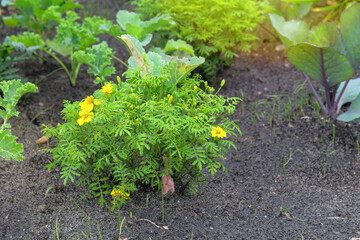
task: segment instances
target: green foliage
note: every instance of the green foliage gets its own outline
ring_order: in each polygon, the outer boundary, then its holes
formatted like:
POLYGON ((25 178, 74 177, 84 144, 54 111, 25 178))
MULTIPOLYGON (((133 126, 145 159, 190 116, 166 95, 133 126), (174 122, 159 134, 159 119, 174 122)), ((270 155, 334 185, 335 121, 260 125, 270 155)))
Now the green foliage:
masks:
POLYGON ((116 20, 120 27, 122 31, 136 38, 141 41, 144 46, 148 44, 151 41, 153 32, 161 30, 168 30, 171 26, 175 24, 169 15, 162 15, 154 17, 147 21, 142 21, 140 15, 134 12, 129 12, 125 10, 119 10, 116 16, 116 20))
MULTIPOLYGON (((79 51, 87 50, 93 57, 92 63, 95 64, 94 61, 99 61, 103 58, 105 53, 103 52, 104 48, 95 47, 93 48, 89 48, 90 45, 99 41, 98 35, 104 33, 110 29, 112 25, 111 21, 105 20, 98 16, 85 18, 81 24, 75 21, 80 17, 74 12, 69 12, 64 21, 62 21, 56 29, 56 37, 52 40, 47 40, 46 43, 52 50, 64 56, 69 56, 71 61, 71 71, 67 71, 71 83, 74 87, 76 84, 76 79, 82 62, 79 62, 77 57, 73 57, 73 54, 79 51)), ((93 69, 89 71, 94 73, 93 69)), ((105 73, 109 75, 109 72, 105 73)), ((90 66, 93 68, 94 65, 90 66)))
POLYGON ((301 1, 293 1, 273 0, 269 0, 270 5, 274 7, 275 9, 275 13, 282 16, 287 20, 298 19, 300 19, 307 15, 311 10, 314 1, 305 0, 301 1))
MULTIPOLYGON (((360 2, 359 0, 337 0, 334 2, 335 1, 327 2, 328 6, 323 7, 319 7, 313 8, 313 11, 316 12, 327 12, 327 14, 323 20, 321 21, 325 22, 339 18, 339 17, 344 10, 348 8, 353 4, 357 2, 360 2)), ((320 0, 315 0, 317 1, 312 1, 315 2, 320 2, 320 0)), ((288 0, 286 1, 290 1, 292 0, 288 0)))
POLYGON ((172 83, 176 84, 181 80, 187 76, 193 70, 204 62, 204 58, 200 57, 182 58, 181 59, 175 56, 170 56, 163 54, 159 54, 155 52, 151 52, 146 53, 140 41, 134 38, 129 35, 124 35, 120 37, 120 39, 128 49, 131 55, 132 55, 129 59, 129 65, 130 69, 140 69, 141 75, 144 76, 151 75, 153 76, 157 75, 162 74, 162 68, 166 67, 167 71, 167 75, 172 83))
POLYGON ((76 85, 76 80, 81 64, 85 62, 91 62, 89 72, 100 75, 97 76, 105 77, 115 73, 110 67, 106 67, 109 63, 110 60, 105 57, 109 55, 109 47, 105 51, 105 46, 89 48, 89 46, 99 41, 98 35, 106 32, 110 30, 112 26, 112 22, 96 16, 92 17, 86 18, 80 23, 76 22, 79 18, 78 14, 70 10, 67 14, 56 28, 56 36, 51 40, 44 37, 46 36, 31 32, 25 32, 15 36, 11 36, 9 41, 12 45, 34 51, 34 50, 38 49, 48 54, 60 63, 67 74, 71 84, 74 86, 76 85), (86 51, 92 56, 92 60, 87 59, 88 61, 72 56, 78 51, 82 52, 86 51), (68 69, 66 65, 58 58, 56 54, 59 54, 65 57, 69 57, 71 62, 71 69, 68 69), (100 65, 100 61, 104 61, 104 63, 100 65))
POLYGON ((6 37, 3 43, 0 47, 0 81, 5 81, 15 79, 20 79, 21 77, 15 73, 20 69, 16 68, 11 68, 14 62, 26 59, 29 56, 33 54, 35 50, 40 46, 35 46, 35 42, 38 42, 35 35, 31 36, 24 37, 23 35, 27 35, 29 33, 25 33, 16 37, 14 36, 10 37, 6 37), (23 53, 20 56, 19 53, 23 53), (29 45, 31 47, 26 47, 29 45), (24 43, 21 42, 24 41, 24 43))
MULTIPOLYGON (((273 25, 278 32, 283 42, 288 48, 288 58, 291 63, 304 72, 310 87, 325 113, 334 119, 345 121, 350 121, 360 117, 360 111, 358 101, 354 99, 354 104, 350 107, 349 111, 343 114, 338 118, 343 98, 350 99, 350 91, 345 91, 349 83, 355 81, 350 79, 354 74, 355 70, 359 67, 360 59, 360 4, 354 4, 342 13, 339 26, 333 23, 323 23, 317 26, 310 31, 305 38, 300 34, 293 34, 297 25, 306 26, 304 22, 300 21, 285 22, 284 19, 276 15, 270 15, 273 25), (323 103, 310 80, 316 81, 322 84, 324 89, 326 106, 323 103), (344 85, 339 85, 344 82, 344 85)), ((307 31, 305 26, 302 28, 304 35, 307 31)), ((357 89, 357 94, 360 98, 360 89, 357 89)), ((351 95, 355 95, 352 91, 351 95)))
POLYGON ((0 98, 0 116, 3 120, 0 130, 0 156, 7 160, 13 159, 17 161, 21 161, 25 158, 21 154, 23 151, 23 146, 15 141, 17 138, 11 135, 11 125, 7 122, 10 118, 14 116, 18 116, 19 112, 14 108, 23 94, 30 92, 36 92, 37 88, 34 84, 28 83, 22 84, 20 80, 12 80, 10 81, 0 82, 0 88, 4 96, 0 98))
MULTIPOLYGON (((177 1, 155 0, 137 0, 133 2, 139 6, 138 11, 147 16, 155 16, 158 14, 169 14, 177 24, 175 29, 171 31, 171 36, 180 39, 190 42, 195 49, 196 55, 205 57, 207 60, 205 64, 209 61, 213 61, 224 64, 228 60, 220 61, 223 57, 226 59, 231 59, 235 56, 237 51, 250 51, 251 43, 258 38, 251 33, 256 27, 256 26, 264 20, 264 14, 270 11, 271 9, 266 1, 243 0, 240 5, 237 0, 223 1, 225 0, 191 0, 177 1)), ((211 67, 219 64, 212 64, 206 69, 214 71, 211 67)), ((208 76, 214 78, 214 75, 210 74, 208 76)), ((210 73, 206 70, 205 73, 210 73)))
MULTIPOLYGON (((210 87, 197 75, 191 78, 183 75, 195 60, 181 61, 175 60, 163 65, 155 72, 148 68, 152 55, 144 53, 139 55, 143 62, 134 57, 134 61, 140 64, 136 69, 129 69, 126 74, 128 81, 117 84, 101 82, 103 86, 101 90, 97 90, 82 103, 64 101, 65 107, 62 112, 65 123, 54 128, 50 126, 45 126, 44 131, 47 135, 56 137, 58 145, 49 151, 53 153, 54 161, 47 166, 51 168, 58 164, 62 167, 61 174, 65 184, 69 181, 74 181, 77 175, 82 182, 87 182, 100 203, 106 203, 106 197, 113 189, 112 196, 117 195, 114 207, 124 203, 129 193, 137 190, 139 184, 146 184, 161 190, 163 175, 169 175, 186 186, 190 185, 191 189, 196 193, 196 186, 205 178, 203 170, 207 170, 213 175, 220 169, 227 172, 221 160, 230 147, 236 148, 233 142, 224 138, 213 137, 211 132, 215 126, 219 126, 230 136, 237 136, 240 131, 239 127, 232 121, 228 119, 227 115, 234 113, 236 105, 241 99, 231 98, 226 99, 220 95, 213 94, 214 89, 210 87), (84 104, 86 100, 91 100, 93 104, 92 108, 93 117, 87 122, 80 121, 79 112, 85 109, 84 104), (171 75, 174 69, 183 74, 171 75)), ((136 57, 137 51, 129 36, 123 36, 122 39, 136 57)))
POLYGON ((92 46, 92 48, 87 48, 86 51, 79 51, 75 52, 72 56, 79 64, 85 63, 89 65, 88 73, 92 73, 92 74, 101 78, 102 79, 106 79, 106 77, 113 75, 116 71, 114 67, 111 64, 111 58, 114 54, 112 49, 108 47, 107 42, 103 42, 92 46))
MULTIPOLYGON (((53 26, 61 22, 62 16, 66 11, 73 10, 77 8, 81 8, 81 5, 77 4, 70 0, 16 0, 11 5, 17 9, 19 13, 8 17, 3 17, 4 23, 11 27, 17 26, 18 25, 22 27, 40 34, 43 34, 49 29, 53 26)), ((10 4, 8 1, 2 0, 2 6, 10 4)))

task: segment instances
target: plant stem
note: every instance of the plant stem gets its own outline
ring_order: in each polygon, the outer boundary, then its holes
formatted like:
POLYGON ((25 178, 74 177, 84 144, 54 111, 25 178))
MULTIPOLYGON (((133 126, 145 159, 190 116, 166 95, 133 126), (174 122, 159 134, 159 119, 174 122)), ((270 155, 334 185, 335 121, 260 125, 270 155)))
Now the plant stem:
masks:
POLYGON ((346 79, 346 81, 343 88, 340 93, 337 100, 336 99, 335 105, 337 108, 336 114, 338 114, 340 110, 342 101, 343 95, 348 84, 350 80, 349 78, 347 81, 346 79))
POLYGON ((123 61, 115 56, 116 55, 111 55, 112 59, 113 58, 122 64, 126 67, 128 67, 128 64, 127 64, 123 61))
POLYGON ((328 113, 326 114, 330 114, 332 118, 333 116, 333 115, 332 111, 331 111, 332 107, 332 103, 330 98, 329 87, 326 76, 324 63, 323 56, 323 50, 321 47, 320 51, 321 59, 321 69, 322 79, 322 83, 324 87, 325 93, 325 97, 327 109, 328 113), (329 109, 330 109, 331 113, 330 111, 329 113, 329 109))
POLYGON ((69 79, 72 84, 73 82, 72 77, 68 69, 62 61, 54 54, 50 51, 49 51, 44 48, 40 49, 52 57, 60 64, 67 74, 69 79))
POLYGON ((304 73, 304 77, 305 76, 309 86, 314 95, 315 98, 323 110, 324 110, 325 114, 329 114, 328 110, 323 103, 314 87, 313 86, 310 79, 308 75, 304 73))

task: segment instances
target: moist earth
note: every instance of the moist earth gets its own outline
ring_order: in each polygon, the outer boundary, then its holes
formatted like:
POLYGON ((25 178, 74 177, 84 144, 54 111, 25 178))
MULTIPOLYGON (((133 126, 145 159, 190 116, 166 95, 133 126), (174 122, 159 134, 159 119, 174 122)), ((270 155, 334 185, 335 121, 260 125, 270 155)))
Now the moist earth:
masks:
MULTIPOLYGON (((45 57, 44 62, 33 58, 19 63, 15 66, 21 69, 21 75, 37 85, 39 89, 37 93, 24 96, 17 107, 21 114, 11 120, 13 134, 19 137, 18 141, 24 145, 25 160, 21 162, 0 160, 0 239, 195 239, 360 239, 360 197, 359 192, 360 159, 358 142, 359 122, 345 123, 330 121, 317 112, 314 101, 307 104, 302 112, 295 105, 294 91, 305 81, 303 75, 287 62, 284 52, 274 52, 277 41, 269 35, 265 37, 252 54, 241 53, 233 65, 220 73, 214 84, 217 88, 223 78, 227 81, 220 93, 226 97, 241 97, 243 101, 231 118, 237 121, 242 131, 242 136, 232 138, 237 148, 229 151, 224 162, 229 174, 218 172, 214 177, 208 176, 208 184, 200 187, 198 194, 194 196, 187 191, 182 194, 178 191, 163 198, 155 189, 142 186, 121 209, 113 212, 97 203, 98 199, 92 197, 85 188, 73 183, 63 187, 59 166, 49 172, 45 166, 52 160, 52 155, 43 151, 55 146, 54 140, 42 146, 35 145, 36 140, 41 137, 42 124, 56 125, 63 122, 61 115, 63 100, 78 101, 91 94, 98 86, 93 84, 93 77, 86 73, 86 67, 81 69, 76 87, 71 87, 66 75, 56 62, 45 57), (291 101, 291 117, 277 117, 277 111, 272 119, 270 110, 264 108, 265 104, 258 107, 258 119, 253 111, 255 103, 262 101, 273 106, 274 95, 278 96, 274 106, 284 106, 291 101)), ((104 36, 119 58, 127 60, 128 52, 116 39, 104 36)), ((119 76, 126 70, 120 65, 116 65, 119 76)), ((287 115, 284 108, 278 112, 283 116, 287 115)), ((129 9, 129 5, 119 4, 123 8, 129 9)), ((117 10, 108 14, 113 17, 117 10)), ((305 89, 304 96, 310 96, 305 89)))

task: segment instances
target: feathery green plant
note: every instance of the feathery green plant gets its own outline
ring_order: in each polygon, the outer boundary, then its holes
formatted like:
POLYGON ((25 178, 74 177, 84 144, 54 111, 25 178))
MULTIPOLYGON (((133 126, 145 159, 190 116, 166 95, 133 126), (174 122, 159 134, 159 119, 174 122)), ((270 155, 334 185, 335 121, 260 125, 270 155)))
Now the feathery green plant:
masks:
POLYGON ((176 27, 171 31, 170 36, 175 38, 185 40, 195 47, 196 55, 205 57, 207 60, 203 66, 205 71, 208 75, 213 77, 220 65, 225 62, 231 63, 230 59, 237 56, 237 51, 250 51, 251 43, 258 38, 252 32, 265 18, 264 14, 272 10, 267 1, 244 0, 240 2, 236 0, 231 0, 227 1, 221 0, 189 0, 177 1, 155 0, 136 0, 132 2, 138 6, 137 11, 148 17, 152 17, 158 14, 169 14, 176 23, 176 27))
POLYGON ((88 183, 95 196, 99 198, 99 203, 106 203, 106 196, 110 194, 114 197, 113 209, 125 203, 130 193, 136 191, 139 183, 146 184, 161 190, 164 179, 174 178, 195 193, 198 183, 205 178, 203 168, 213 175, 220 169, 227 172, 221 160, 230 147, 236 148, 232 141, 224 139, 228 136, 237 136, 240 131, 239 127, 226 116, 235 112, 235 107, 240 98, 225 98, 218 94, 219 90, 214 94, 215 89, 211 87, 197 75, 188 78, 189 72, 199 65, 200 58, 193 57, 189 60, 166 57, 152 52, 145 53, 138 41, 130 36, 125 35, 120 38, 129 49, 133 56, 129 66, 134 67, 126 72, 127 81, 122 83, 118 77, 118 84, 106 82, 99 80, 103 87, 81 102, 64 101, 65 107, 62 113, 66 122, 55 127, 45 126, 44 131, 48 136, 54 136, 57 140, 58 145, 49 151, 53 153, 54 160, 46 167, 53 168, 57 163, 62 167, 61 174, 65 185, 69 180, 74 181, 77 175, 82 182, 88 183))

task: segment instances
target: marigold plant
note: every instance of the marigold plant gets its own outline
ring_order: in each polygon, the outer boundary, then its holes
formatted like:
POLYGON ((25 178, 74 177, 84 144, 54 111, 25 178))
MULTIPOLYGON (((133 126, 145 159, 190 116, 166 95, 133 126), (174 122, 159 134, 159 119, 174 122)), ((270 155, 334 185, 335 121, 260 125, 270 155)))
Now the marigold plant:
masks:
POLYGON ((126 73, 127 81, 117 83, 103 83, 103 87, 95 92, 83 101, 71 103, 65 100, 65 107, 62 113, 65 123, 60 124, 56 127, 45 126, 44 131, 49 136, 55 137, 58 146, 48 151, 53 153, 53 161, 46 167, 53 168, 58 163, 61 167, 61 174, 65 184, 70 180, 74 181, 76 176, 80 183, 88 183, 95 196, 99 198, 99 203, 106 203, 108 198, 113 197, 114 203, 113 208, 122 204, 130 197, 130 193, 136 191, 140 184, 146 184, 163 191, 164 179, 179 183, 180 189, 190 186, 191 193, 196 193, 198 184, 207 180, 204 174, 207 170, 213 175, 220 169, 226 172, 226 168, 223 164, 224 155, 230 147, 237 149, 229 137, 239 135, 240 131, 239 127, 226 116, 235 111, 239 98, 227 98, 213 93, 215 89, 207 85, 198 75, 181 79, 176 85, 165 74, 142 76, 140 71, 131 70, 126 73), (79 115, 82 111, 92 115, 82 115, 79 121, 79 115), (212 129, 216 129, 215 136, 212 129))

